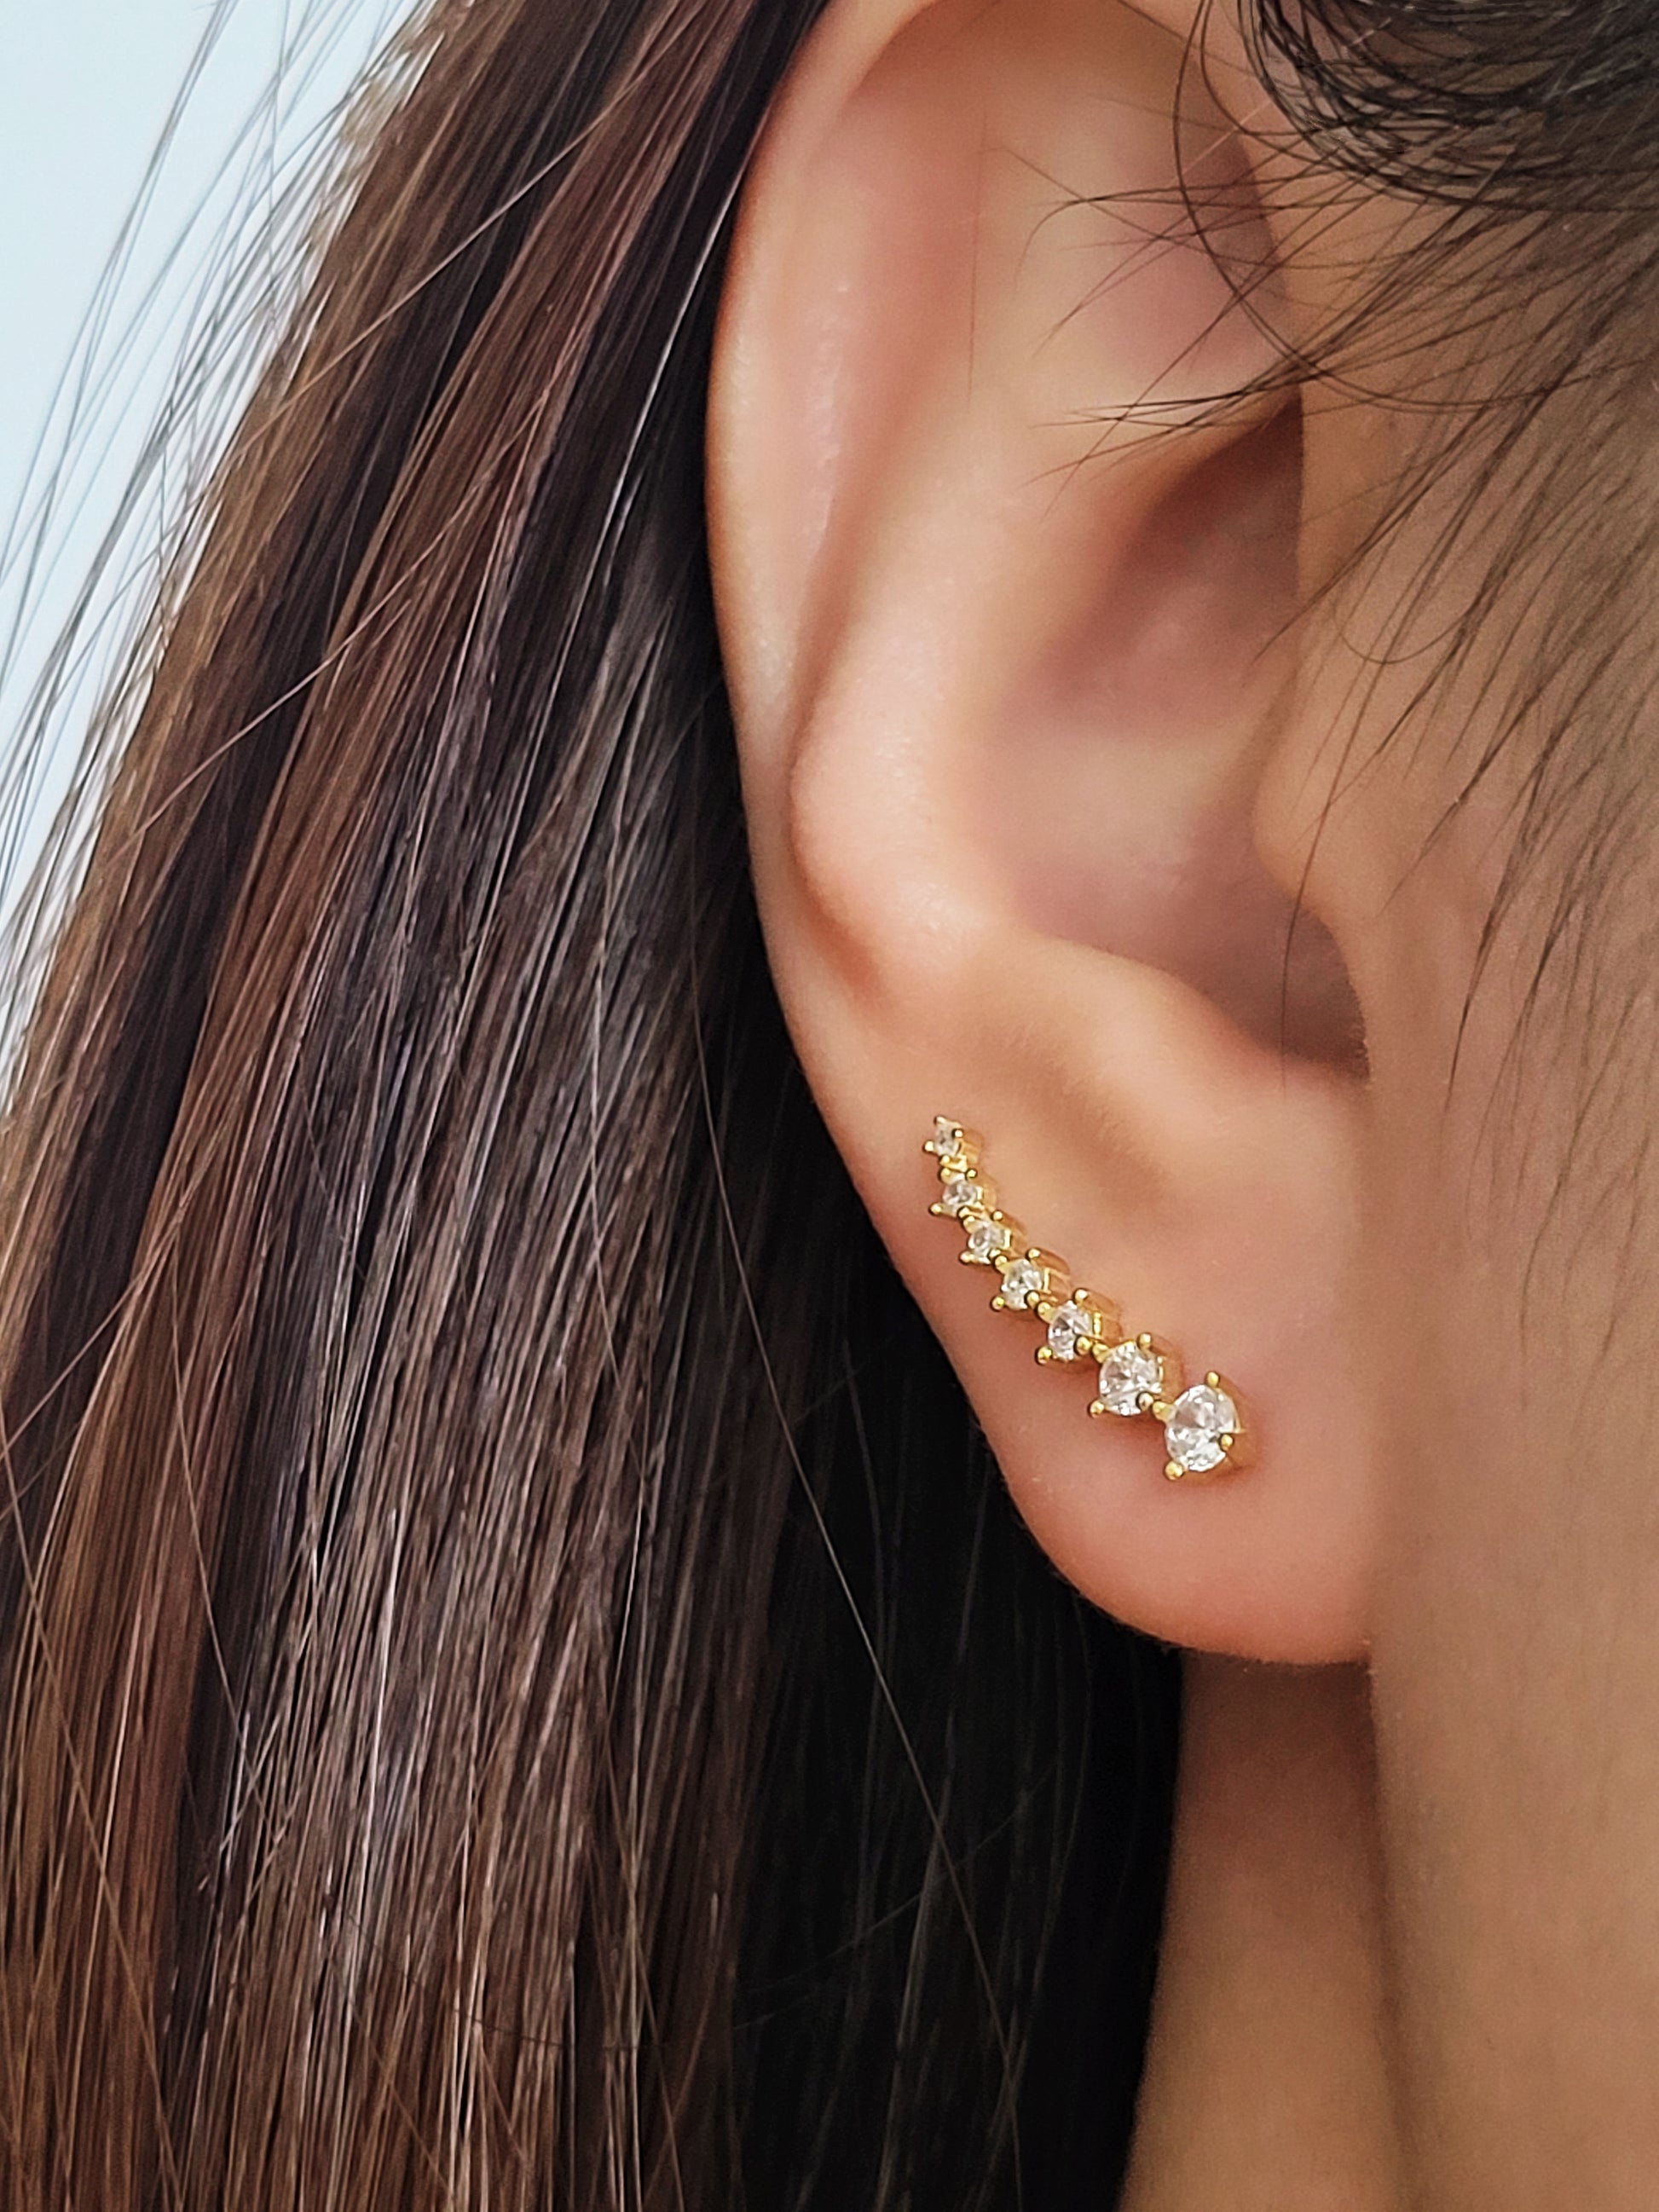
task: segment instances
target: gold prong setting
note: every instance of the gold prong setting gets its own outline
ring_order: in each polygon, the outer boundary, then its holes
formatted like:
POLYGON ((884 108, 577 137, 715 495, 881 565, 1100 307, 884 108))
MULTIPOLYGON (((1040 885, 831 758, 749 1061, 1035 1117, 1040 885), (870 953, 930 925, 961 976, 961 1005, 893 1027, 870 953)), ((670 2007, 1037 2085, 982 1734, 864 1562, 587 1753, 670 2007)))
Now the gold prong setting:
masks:
POLYGON ((1042 1364, 1066 1364, 1094 1358, 1116 1337, 1121 1325, 1117 1313, 1080 1287, 1061 1302, 1045 1301, 1036 1308, 1038 1318, 1047 1324, 1047 1341, 1036 1355, 1042 1364))
POLYGON ((1253 1454, 1237 1390, 1217 1370, 1208 1370, 1201 1382, 1182 1393, 1164 1410, 1165 1433, 1170 1455, 1164 1470, 1170 1480, 1212 1480, 1248 1463, 1253 1454))
POLYGON ((1101 1356, 1098 1395, 1088 1410, 1096 1418, 1139 1419, 1180 1395, 1182 1387, 1179 1358, 1145 1332, 1106 1346, 1101 1356))
POLYGON ((1070 1297, 1069 1276, 1063 1261, 1032 1245, 1021 1253, 1010 1255, 1001 1268, 1001 1288, 990 1302, 995 1310, 1026 1311, 1039 1316, 1044 1305, 1051 1306, 1070 1297))
POLYGON ((1009 1263, 1016 1247, 1024 1243, 1024 1232, 1020 1226, 996 1210, 988 1213, 976 1213, 963 1221, 967 1238, 961 1257, 965 1264, 1002 1269, 1009 1263))
POLYGON ((1181 1357, 1171 1346, 1146 1332, 1127 1333, 1115 1303, 1074 1285, 1066 1261, 1026 1241, 1024 1229, 999 1209, 994 1188, 981 1172, 982 1139, 946 1115, 938 1117, 924 1150, 935 1162, 941 1190, 930 1212, 955 1220, 963 1233, 963 1264, 995 1270, 1000 1283, 990 1303, 994 1310, 1030 1315, 1045 1331, 1036 1360, 1046 1368, 1085 1373, 1094 1383, 1088 1413, 1097 1419, 1152 1419, 1164 1429, 1165 1474, 1171 1481, 1210 1482, 1249 1464, 1255 1455, 1253 1436, 1239 1392, 1217 1370, 1206 1370, 1202 1382, 1187 1386, 1181 1357))

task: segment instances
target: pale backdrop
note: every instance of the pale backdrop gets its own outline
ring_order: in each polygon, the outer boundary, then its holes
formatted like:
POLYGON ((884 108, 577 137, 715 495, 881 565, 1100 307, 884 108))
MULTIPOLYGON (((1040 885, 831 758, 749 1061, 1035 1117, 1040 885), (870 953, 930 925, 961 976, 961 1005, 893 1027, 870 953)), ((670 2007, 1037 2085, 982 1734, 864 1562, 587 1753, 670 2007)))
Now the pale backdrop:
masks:
POLYGON ((264 319, 279 312, 283 258, 276 255, 265 276, 246 266, 251 240, 302 194, 307 167, 363 64, 410 7, 402 0, 0 0, 0 908, 7 904, 92 699, 116 656, 125 610, 134 604, 158 533, 179 520, 173 489, 220 437, 264 319), (145 453, 146 439, 175 381, 180 356, 194 358, 197 394, 173 437, 168 471, 152 470, 100 586, 101 618, 59 685, 47 756, 24 775, 15 761, 15 732, 32 718, 50 651, 145 453), (213 338, 204 307, 240 257, 245 275, 225 337, 213 338))

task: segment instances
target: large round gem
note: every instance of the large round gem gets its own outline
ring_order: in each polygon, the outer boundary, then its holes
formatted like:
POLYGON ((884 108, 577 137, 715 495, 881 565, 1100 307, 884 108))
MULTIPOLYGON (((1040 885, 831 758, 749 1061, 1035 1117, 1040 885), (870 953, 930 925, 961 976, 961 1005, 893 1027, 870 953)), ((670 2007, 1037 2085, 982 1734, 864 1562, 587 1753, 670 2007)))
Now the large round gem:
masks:
POLYGON ((1225 1391, 1205 1382, 1187 1389, 1175 1403, 1165 1427, 1170 1462, 1188 1474, 1207 1472, 1220 1465, 1227 1458, 1227 1447, 1221 1440, 1224 1436, 1237 1436, 1240 1425, 1237 1406, 1225 1391))

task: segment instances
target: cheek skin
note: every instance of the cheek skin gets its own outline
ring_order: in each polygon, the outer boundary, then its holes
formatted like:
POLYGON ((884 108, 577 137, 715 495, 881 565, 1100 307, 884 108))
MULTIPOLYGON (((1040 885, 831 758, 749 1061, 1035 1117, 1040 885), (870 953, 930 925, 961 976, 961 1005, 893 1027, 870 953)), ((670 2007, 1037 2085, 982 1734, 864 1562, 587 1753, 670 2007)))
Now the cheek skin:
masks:
MULTIPOLYGON (((1659 1407, 1650 1349, 1659 1322, 1659 1197, 1645 1169, 1653 1038, 1634 1034, 1622 960, 1583 962, 1583 988, 1537 987, 1557 887, 1526 882, 1482 957, 1506 801, 1498 793, 1448 809, 1468 780, 1464 752, 1492 737, 1471 710, 1445 744, 1386 748, 1340 800, 1315 877, 1364 1011, 1370 1069, 1361 1156, 1364 1215, 1353 1304, 1382 1443, 1382 1516, 1371 1655, 1406 2085, 1432 2168, 1426 2201, 1524 2208, 1648 2203, 1659 2126, 1650 2056, 1659 2036, 1659 1407)), ((1631 904, 1652 912, 1657 881, 1631 904)))

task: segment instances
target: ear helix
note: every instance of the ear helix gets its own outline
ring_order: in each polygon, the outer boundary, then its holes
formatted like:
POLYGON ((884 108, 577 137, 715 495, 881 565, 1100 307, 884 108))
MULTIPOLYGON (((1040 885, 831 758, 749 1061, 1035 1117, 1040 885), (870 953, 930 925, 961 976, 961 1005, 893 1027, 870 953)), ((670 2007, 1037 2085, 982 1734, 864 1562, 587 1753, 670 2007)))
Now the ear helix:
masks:
POLYGON ((1175 1349, 1147 1333, 1128 1334, 1115 1304, 1074 1285, 1066 1261, 1028 1243, 1023 1227, 997 1206, 995 1188, 981 1171, 981 1139, 950 1117, 939 1116, 924 1151, 936 1161, 942 1191, 929 1210, 957 1222, 965 1234, 962 1264, 994 1269, 1001 1281, 990 1303, 994 1310, 1030 1313, 1046 1328, 1046 1340, 1035 1356, 1045 1368, 1093 1370, 1097 1391, 1087 1409, 1094 1418, 1150 1419, 1164 1425, 1166 1476, 1172 1480, 1210 1481, 1249 1465, 1255 1457, 1252 1431, 1238 1391, 1214 1370, 1189 1387, 1175 1349))

